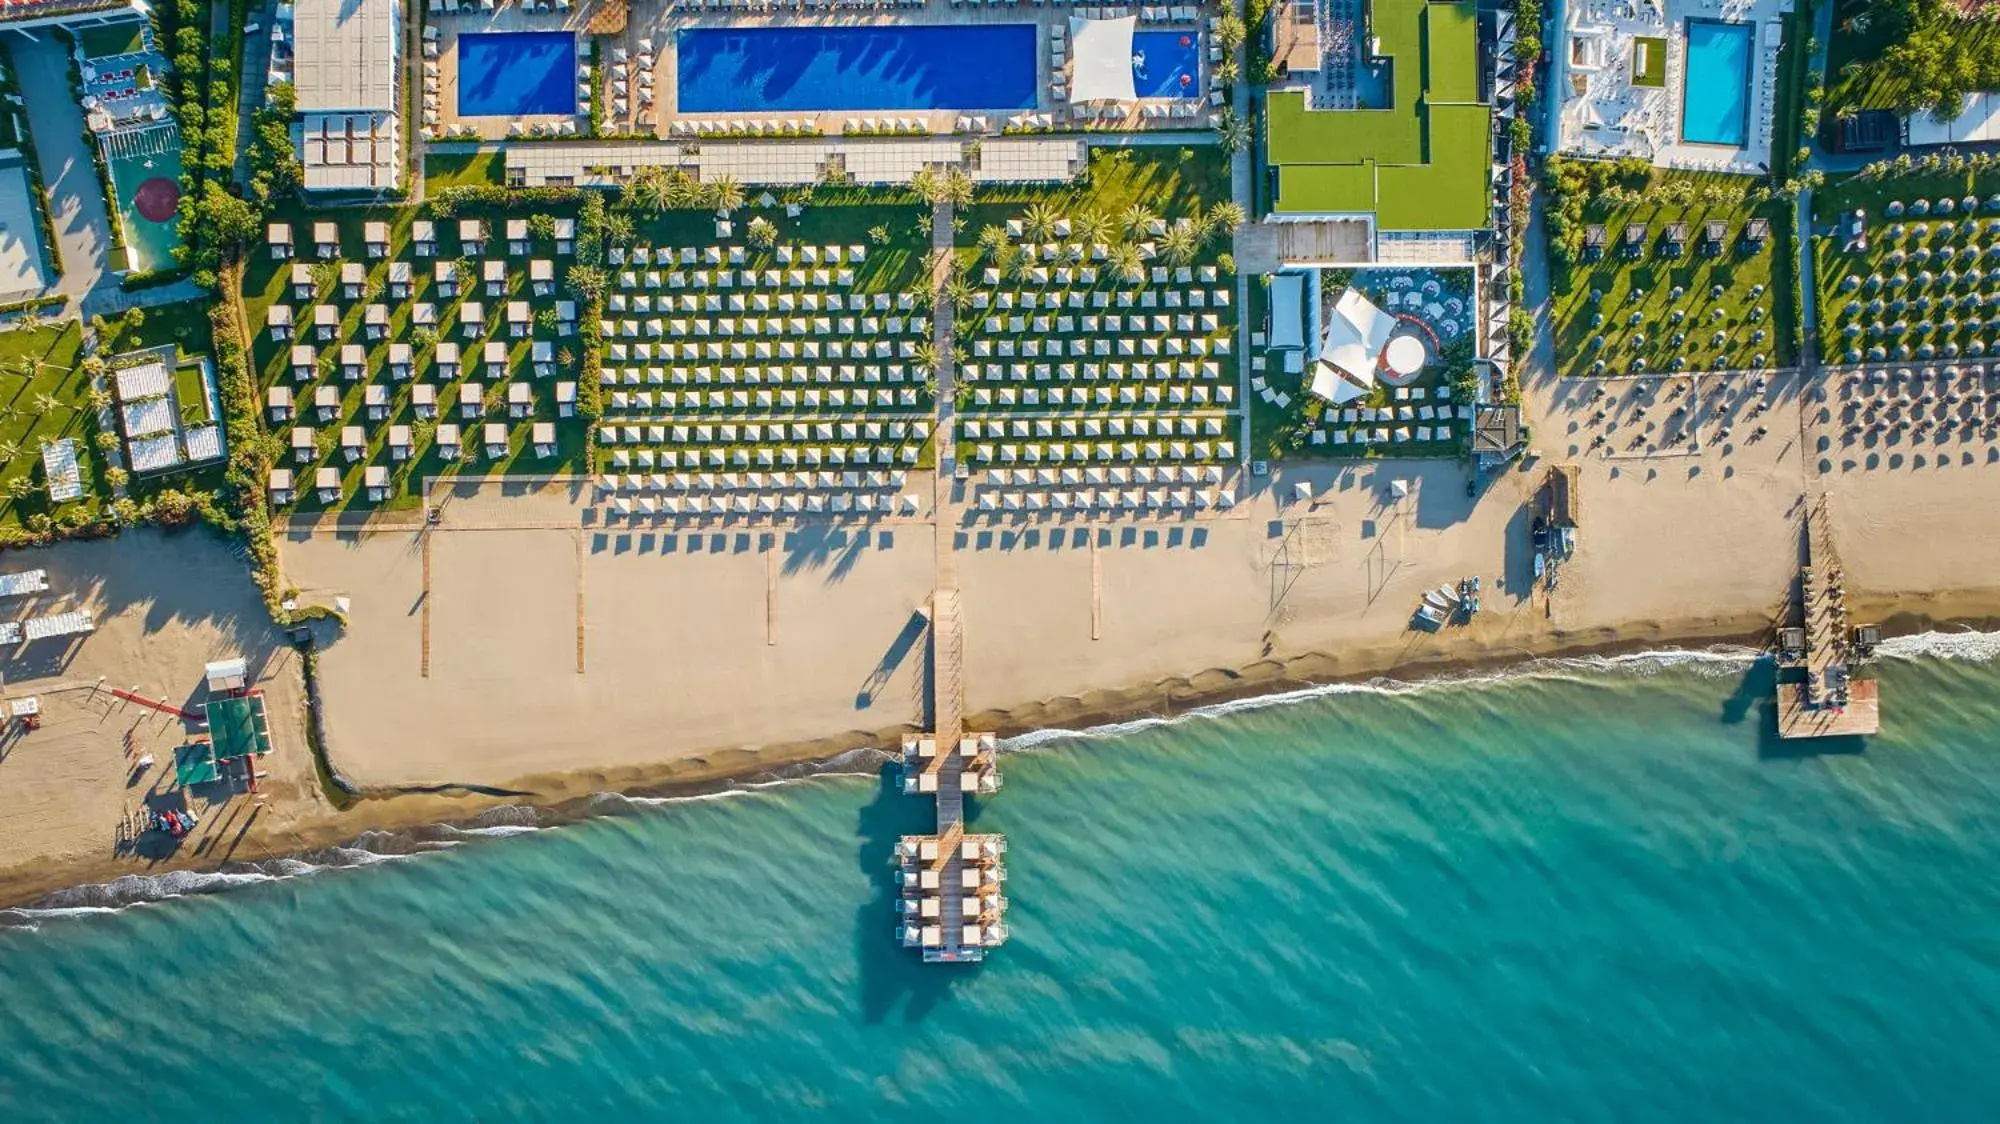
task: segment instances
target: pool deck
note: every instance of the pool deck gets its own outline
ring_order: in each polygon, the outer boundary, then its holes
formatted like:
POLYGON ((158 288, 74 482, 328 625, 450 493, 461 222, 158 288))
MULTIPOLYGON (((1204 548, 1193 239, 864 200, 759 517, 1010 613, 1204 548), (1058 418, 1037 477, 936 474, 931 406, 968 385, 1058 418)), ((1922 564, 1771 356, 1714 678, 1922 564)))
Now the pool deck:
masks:
POLYGON ((1642 157, 1659 167, 1756 175, 1767 172, 1771 156, 1771 128, 1783 15, 1793 10, 1793 0, 1662 0, 1571 0, 1554 54, 1558 71, 1553 87, 1566 93, 1558 121, 1558 148, 1566 154, 1607 158, 1642 157), (1686 28, 1688 20, 1741 23, 1753 30, 1748 62, 1747 133, 1743 145, 1692 144, 1682 138, 1682 124, 1687 45, 1686 28), (1630 79, 1635 38, 1660 36, 1667 41, 1665 84, 1659 88, 1636 87, 1630 79))
MULTIPOLYGON (((610 39, 635 67, 645 41, 653 44, 655 104, 642 107, 634 97, 625 114, 614 115, 604 81, 610 59, 591 59, 600 91, 607 93, 601 127, 607 134, 711 137, 709 130, 733 121, 808 121, 824 136, 840 136, 860 117, 919 122, 929 134, 998 133, 1017 115, 1036 112, 1064 131, 1081 128, 1121 131, 1181 130, 1210 127, 1210 103, 1186 99, 1141 99, 1087 120, 1072 119, 1051 88, 1057 72, 1050 53, 1051 27, 1066 26, 1075 9, 1064 7, 975 8, 937 2, 918 6, 878 10, 686 11, 668 0, 632 0, 624 30, 610 39), (709 28, 1023 25, 1036 25, 1036 109, 916 111, 887 106, 875 111, 680 113, 676 104, 677 72, 676 34, 684 29, 709 28), (961 116, 984 119, 971 130, 959 128, 961 116), (1166 108, 1181 104, 1183 116, 1168 116, 1166 108)), ((580 133, 587 127, 588 116, 458 117, 458 35, 481 32, 583 30, 599 18, 601 3, 585 2, 568 12, 528 12, 517 5, 452 14, 426 13, 427 25, 439 31, 440 125, 446 132, 468 125, 489 141, 506 138, 513 119, 526 130, 569 123, 580 133)), ((1188 30, 1192 24, 1183 22, 1141 23, 1139 31, 1188 30)), ((1202 67, 1205 77, 1212 67, 1205 36, 1202 67)), ((1215 11, 1203 8, 1204 23, 1215 11)))

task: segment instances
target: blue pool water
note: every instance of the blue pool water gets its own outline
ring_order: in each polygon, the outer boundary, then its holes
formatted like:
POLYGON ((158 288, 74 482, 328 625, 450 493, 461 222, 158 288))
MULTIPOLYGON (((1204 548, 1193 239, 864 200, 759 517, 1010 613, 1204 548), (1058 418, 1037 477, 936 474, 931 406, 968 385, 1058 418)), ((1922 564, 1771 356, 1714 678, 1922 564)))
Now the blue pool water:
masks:
POLYGON ((459 36, 459 67, 458 110, 460 116, 487 116, 574 115, 577 111, 576 84, 577 67, 575 35, 568 32, 516 32, 512 33, 469 33, 459 36))
POLYGON ((677 99, 681 112, 778 112, 840 110, 1000 110, 1036 107, 1036 29, 1029 25, 822 28, 793 27, 688 29, 678 33, 677 99))
POLYGON ((1746 24, 1690 19, 1687 24, 1687 37, 1682 134, 1687 143, 1741 146, 1746 139, 1752 28, 1746 24))
POLYGON ((1141 97, 1179 97, 1194 98, 1202 96, 1200 68, 1200 37, 1192 30, 1175 31, 1138 31, 1133 36, 1133 69, 1136 93, 1141 97))

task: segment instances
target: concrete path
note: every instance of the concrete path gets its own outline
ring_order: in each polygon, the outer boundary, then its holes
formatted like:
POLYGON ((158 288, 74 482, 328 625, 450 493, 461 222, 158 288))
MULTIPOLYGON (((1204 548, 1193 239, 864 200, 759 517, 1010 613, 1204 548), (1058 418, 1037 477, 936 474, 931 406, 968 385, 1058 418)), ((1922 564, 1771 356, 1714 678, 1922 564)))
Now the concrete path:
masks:
MULTIPOLYGON (((248 23, 260 25, 260 31, 246 35, 238 103, 237 149, 234 173, 237 182, 247 186, 250 176, 248 158, 253 128, 252 120, 256 109, 263 104, 270 58, 270 29, 273 14, 265 5, 257 4, 248 17, 248 23)), ((218 9, 226 14, 227 6, 218 9)))
POLYGON ((59 242, 63 271, 56 291, 76 301, 92 291, 108 276, 112 229, 92 157, 84 139, 85 127, 80 109, 71 98, 68 56, 46 30, 15 37, 12 47, 33 140, 49 196, 49 206, 59 242))

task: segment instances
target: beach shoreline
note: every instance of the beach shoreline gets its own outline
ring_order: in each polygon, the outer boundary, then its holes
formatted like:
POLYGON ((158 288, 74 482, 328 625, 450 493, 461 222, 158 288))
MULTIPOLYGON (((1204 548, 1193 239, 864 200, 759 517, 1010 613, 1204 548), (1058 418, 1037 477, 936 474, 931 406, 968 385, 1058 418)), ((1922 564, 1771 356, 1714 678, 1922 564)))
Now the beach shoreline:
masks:
MULTIPOLYGON (((130 859, 108 858, 36 865, 0 872, 0 909, 62 909, 173 895, 142 890, 125 895, 113 884, 124 878, 259 870, 262 864, 294 860, 316 867, 340 864, 336 852, 372 839, 375 853, 400 854, 392 840, 434 833, 521 823, 520 809, 532 809, 534 827, 556 826, 605 815, 619 798, 644 801, 697 797, 756 783, 830 773, 850 754, 893 751, 907 725, 753 748, 721 748, 651 765, 591 768, 527 775, 503 786, 415 786, 398 790, 367 789, 344 811, 327 806, 281 831, 264 833, 220 862, 187 853, 137 870, 130 859)), ((1606 659, 1652 653, 1731 648, 1767 653, 1771 622, 1748 614, 1548 634, 1502 645, 1471 644, 1448 652, 1384 663, 1381 647, 1336 654, 1309 652, 1271 657, 1237 669, 1215 668, 1116 690, 1104 690, 968 715, 968 725, 1011 739, 1030 734, 1075 734, 1142 721, 1177 719, 1198 710, 1342 685, 1434 683, 1533 672, 1540 661, 1606 659)), ((1851 598, 1863 620, 1876 613, 1885 637, 2000 630, 2000 588, 1916 596, 1851 598)), ((336 770, 341 747, 327 747, 336 770)))

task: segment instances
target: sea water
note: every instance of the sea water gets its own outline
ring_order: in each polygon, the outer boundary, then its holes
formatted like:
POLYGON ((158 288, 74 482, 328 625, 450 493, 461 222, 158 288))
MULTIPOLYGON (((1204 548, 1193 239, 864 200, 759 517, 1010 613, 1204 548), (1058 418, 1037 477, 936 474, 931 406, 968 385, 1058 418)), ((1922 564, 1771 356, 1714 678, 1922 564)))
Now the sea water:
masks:
POLYGON ((1730 652, 1555 663, 1489 682, 1340 689, 1092 736, 1027 738, 1005 757, 1006 790, 977 809, 977 826, 1009 833, 1012 941, 981 967, 926 966, 894 944, 886 864, 892 839, 926 820, 874 767, 717 798, 642 806, 611 799, 593 821, 299 877, 244 876, 251 885, 104 912, 0 913, 0 1103, 26 1119, 879 1119, 917 1111, 955 1120, 1973 1120, 2000 1113, 2000 675, 1991 638, 1969 637, 1884 663, 1886 736, 1819 756, 1770 734, 1768 666, 1730 652))

